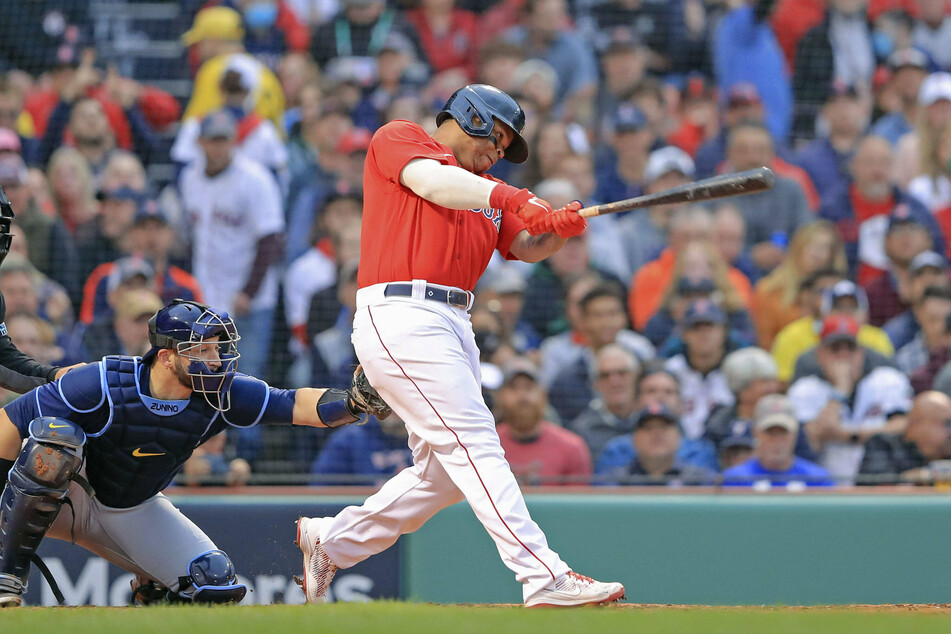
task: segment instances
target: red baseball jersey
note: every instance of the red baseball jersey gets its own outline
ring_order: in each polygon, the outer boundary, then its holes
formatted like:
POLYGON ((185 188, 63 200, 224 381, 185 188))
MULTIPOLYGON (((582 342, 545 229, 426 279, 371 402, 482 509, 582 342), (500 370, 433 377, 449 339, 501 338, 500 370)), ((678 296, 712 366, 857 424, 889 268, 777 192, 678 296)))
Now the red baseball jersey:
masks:
POLYGON ((421 279, 438 284, 472 290, 488 264, 494 250, 498 250, 506 259, 517 259, 508 252, 513 239, 524 227, 522 220, 496 209, 453 210, 427 201, 399 182, 400 173, 409 161, 419 158, 432 159, 448 165, 459 166, 450 148, 437 142, 418 125, 408 121, 397 120, 384 125, 374 134, 369 147, 364 169, 364 204, 358 284, 360 288, 380 283, 421 279))

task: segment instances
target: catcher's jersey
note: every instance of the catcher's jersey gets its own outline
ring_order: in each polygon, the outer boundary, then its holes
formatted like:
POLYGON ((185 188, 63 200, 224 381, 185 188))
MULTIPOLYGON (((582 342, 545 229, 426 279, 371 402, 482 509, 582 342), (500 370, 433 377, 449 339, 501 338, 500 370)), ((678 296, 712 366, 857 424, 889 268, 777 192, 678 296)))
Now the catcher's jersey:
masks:
POLYGON ((423 158, 454 166, 458 164, 449 147, 437 142, 415 123, 398 120, 384 125, 372 137, 364 167, 364 214, 358 282, 361 289, 380 283, 419 279, 438 284, 472 290, 496 249, 508 259, 516 259, 508 252, 512 241, 525 225, 513 214, 504 214, 497 209, 453 210, 428 202, 400 183, 400 173, 412 159, 423 158))
MULTIPOLYGON (((275 178, 262 166, 240 155, 235 155, 230 165, 222 172, 212 177, 205 175, 203 160, 189 165, 183 173, 181 181, 182 199, 192 233, 193 273, 204 291, 206 303, 233 314, 233 299, 245 286, 252 268, 258 240, 268 235, 283 232, 285 227, 280 191, 275 178)), ((272 267, 252 302, 252 309, 270 308, 276 305, 278 281, 276 268, 272 267)))
POLYGON ((70 371, 60 380, 34 389, 3 408, 23 437, 27 437, 29 422, 39 416, 52 416, 67 419, 81 427, 87 435, 87 456, 86 475, 102 503, 113 508, 127 508, 140 503, 165 488, 197 447, 228 426, 249 427, 262 422, 291 424, 296 391, 276 389, 253 377, 237 374, 230 390, 231 408, 226 412, 219 412, 208 405, 199 393, 186 400, 162 400, 151 397, 149 389, 150 368, 137 357, 115 356, 70 371))

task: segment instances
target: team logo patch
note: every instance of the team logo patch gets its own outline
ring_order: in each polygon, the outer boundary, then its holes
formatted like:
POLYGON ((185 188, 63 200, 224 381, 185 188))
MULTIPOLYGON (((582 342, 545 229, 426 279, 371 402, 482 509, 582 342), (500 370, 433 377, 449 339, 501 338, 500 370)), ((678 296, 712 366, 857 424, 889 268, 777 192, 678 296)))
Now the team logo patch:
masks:
POLYGON ((495 227, 496 231, 500 231, 502 212, 500 209, 486 208, 481 209, 471 209, 470 211, 477 213, 480 213, 492 222, 495 227))

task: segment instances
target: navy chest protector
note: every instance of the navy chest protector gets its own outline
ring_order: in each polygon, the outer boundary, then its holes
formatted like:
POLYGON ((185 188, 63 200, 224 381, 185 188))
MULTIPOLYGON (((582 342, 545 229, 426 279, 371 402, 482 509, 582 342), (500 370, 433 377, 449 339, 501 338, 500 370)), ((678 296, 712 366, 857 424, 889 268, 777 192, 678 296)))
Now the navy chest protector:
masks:
POLYGON ((128 508, 139 504, 166 488, 196 448, 225 427, 226 423, 204 399, 194 396, 187 401, 158 401, 142 394, 139 379, 141 364, 138 358, 122 356, 108 356, 103 360, 110 413, 110 418, 103 431, 87 444, 86 475, 100 502, 112 508, 128 508))

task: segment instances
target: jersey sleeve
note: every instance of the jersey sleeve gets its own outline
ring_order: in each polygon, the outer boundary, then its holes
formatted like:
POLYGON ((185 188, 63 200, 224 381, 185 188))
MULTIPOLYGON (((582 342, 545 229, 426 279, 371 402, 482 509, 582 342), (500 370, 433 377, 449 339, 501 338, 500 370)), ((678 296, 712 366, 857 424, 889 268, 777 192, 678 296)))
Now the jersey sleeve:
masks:
POLYGON ((271 387, 263 381, 247 375, 237 374, 230 389, 231 408, 222 415, 224 419, 229 425, 237 427, 251 427, 262 422, 270 424, 292 424, 294 402, 297 390, 283 390, 271 387))
POLYGON ((410 160, 421 158, 431 159, 447 164, 455 164, 455 159, 417 124, 406 121, 397 120, 383 126, 372 136, 367 159, 374 162, 379 172, 390 181, 398 184, 401 171, 410 160))
POLYGON ((29 423, 38 416, 51 416, 67 419, 81 427, 90 436, 96 436, 102 431, 109 419, 109 407, 103 388, 103 378, 100 363, 86 365, 70 371, 58 381, 36 388, 7 405, 4 410, 18 429, 22 437, 26 437, 29 423))

